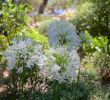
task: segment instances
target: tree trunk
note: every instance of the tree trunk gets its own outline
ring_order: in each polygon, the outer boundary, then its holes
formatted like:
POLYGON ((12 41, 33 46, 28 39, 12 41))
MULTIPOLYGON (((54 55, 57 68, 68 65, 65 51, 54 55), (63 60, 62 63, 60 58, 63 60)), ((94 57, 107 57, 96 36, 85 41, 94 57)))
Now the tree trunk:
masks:
POLYGON ((46 6, 48 2, 48 0, 43 0, 43 2, 40 6, 38 12, 38 14, 43 14, 46 6))

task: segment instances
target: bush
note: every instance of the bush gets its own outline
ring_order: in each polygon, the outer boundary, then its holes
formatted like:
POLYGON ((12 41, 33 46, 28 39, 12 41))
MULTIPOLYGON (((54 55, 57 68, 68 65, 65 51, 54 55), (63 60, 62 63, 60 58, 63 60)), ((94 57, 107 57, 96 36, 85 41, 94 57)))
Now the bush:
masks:
POLYGON ((24 6, 26 5, 21 4, 17 5, 19 4, 15 4, 11 2, 13 1, 9 0, 7 2, 3 3, 0 4, 1 8, 2 6, 0 14, 2 14, 0 22, 1 23, 0 25, 0 29, 2 32, 0 33, 4 33, 6 31, 11 35, 15 35, 16 33, 24 28, 25 25, 26 27, 29 21, 29 16, 27 14, 28 10, 29 11, 28 7, 24 6))
POLYGON ((72 22, 76 25, 78 30, 83 30, 81 31, 88 30, 92 35, 96 36, 100 35, 96 33, 101 33, 101 35, 106 36, 109 38, 110 38, 110 32, 109 34, 110 29, 109 26, 110 22, 109 15, 110 14, 109 11, 110 10, 109 5, 110 4, 109 0, 104 1, 102 0, 96 0, 98 1, 92 0, 93 1, 89 0, 85 0, 84 2, 79 5, 77 10, 76 17, 74 17, 72 22))
POLYGON ((76 14, 76 16, 74 16, 72 21, 73 23, 74 24, 75 24, 78 30, 82 30, 82 31, 86 30, 90 30, 88 29, 93 26, 93 27, 97 27, 91 22, 95 22, 94 19, 94 4, 91 2, 86 1, 86 2, 83 3, 79 6, 78 6, 76 14))
POLYGON ((41 21, 39 26, 38 29, 39 33, 43 34, 48 35, 47 33, 48 29, 50 23, 54 21, 55 20, 49 19, 48 20, 42 21, 41 21))
POLYGON ((87 54, 88 52, 88 54, 93 53, 96 51, 107 51, 108 44, 108 40, 106 36, 101 36, 101 35, 97 37, 94 37, 91 35, 90 34, 88 31, 84 31, 86 32, 80 34, 81 40, 82 40, 82 44, 83 52, 87 54))
MULTIPOLYGON (((6 2, 3 0, 5 2, 0 3, 0 43, 4 49, 8 46, 7 45, 10 45, 11 43, 12 38, 16 36, 17 32, 19 32, 23 29, 25 29, 23 28, 29 24, 29 17, 27 13, 29 10, 28 6, 26 6, 22 4, 16 4, 11 1, 13 0, 6 0, 6 2), (6 44, 6 45, 4 45, 4 41, 6 44)), ((0 47, 1 49, 1 45, 0 47)))
POLYGON ((103 81, 109 81, 110 79, 109 75, 110 73, 110 64, 109 62, 110 58, 109 54, 110 56, 110 49, 109 51, 110 46, 109 46, 107 37, 103 36, 97 37, 92 37, 86 30, 85 35, 83 34, 82 33, 81 37, 83 41, 82 45, 83 51, 86 55, 84 59, 83 60, 83 66, 85 66, 85 65, 89 67, 95 67, 98 71, 99 76, 101 77, 103 81))
MULTIPOLYGON (((32 28, 30 28, 22 30, 22 33, 18 33, 25 36, 24 37, 30 38, 35 41, 42 44, 45 49, 49 48, 48 38, 43 35, 39 34, 39 33, 36 29, 32 28)), ((23 36, 22 35, 22 37, 23 37, 23 36)))
POLYGON ((110 63, 109 62, 110 58, 109 54, 110 56, 110 52, 106 51, 96 51, 92 53, 93 54, 87 55, 85 56, 82 62, 84 62, 82 64, 83 68, 84 66, 86 70, 88 68, 90 70, 95 72, 98 79, 99 80, 101 80, 102 84, 108 84, 110 81, 110 75, 109 77, 110 73, 110 63))
POLYGON ((110 81, 110 76, 109 78, 110 72, 110 64, 109 62, 110 58, 109 54, 110 56, 110 49, 109 51, 110 46, 109 46, 107 37, 103 36, 97 37, 92 37, 86 30, 84 35, 84 33, 82 33, 81 37, 83 41, 82 45, 83 51, 86 55, 84 59, 83 60, 83 66, 85 66, 85 65, 91 68, 91 67, 95 67, 96 69, 97 71, 98 69, 98 73, 102 80, 102 81, 106 82, 105 81, 107 82, 110 81))

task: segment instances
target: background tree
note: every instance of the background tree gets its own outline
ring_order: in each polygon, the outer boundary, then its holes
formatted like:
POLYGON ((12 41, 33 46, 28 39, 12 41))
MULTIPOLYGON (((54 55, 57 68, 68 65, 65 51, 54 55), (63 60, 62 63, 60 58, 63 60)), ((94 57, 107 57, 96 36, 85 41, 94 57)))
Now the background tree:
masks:
POLYGON ((88 30, 92 35, 97 36, 99 32, 102 35, 107 36, 110 40, 110 16, 109 18, 110 14, 110 0, 80 0, 77 11, 76 17, 74 18, 73 19, 73 23, 77 26, 78 30, 83 30, 81 31, 88 30))
POLYGON ((46 6, 48 2, 48 0, 43 0, 42 4, 39 6, 38 14, 43 14, 46 6))

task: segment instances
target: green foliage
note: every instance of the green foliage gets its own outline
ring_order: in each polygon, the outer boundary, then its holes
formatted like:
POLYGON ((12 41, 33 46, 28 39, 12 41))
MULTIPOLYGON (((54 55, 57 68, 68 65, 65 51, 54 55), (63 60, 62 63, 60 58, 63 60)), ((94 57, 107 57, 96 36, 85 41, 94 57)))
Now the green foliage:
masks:
MULTIPOLYGON (((36 59, 40 60, 39 66, 46 62, 47 60, 40 59, 40 57, 44 57, 39 53, 41 51, 40 44, 42 44, 44 48, 43 48, 42 52, 45 56, 45 49, 50 53, 49 49, 48 38, 40 34, 47 33, 47 29, 49 25, 53 20, 50 19, 43 16, 42 19, 39 15, 39 20, 43 20, 46 18, 47 20, 41 22, 41 23, 37 30, 33 28, 26 27, 28 24, 28 17, 27 13, 29 9, 24 5, 27 1, 33 5, 37 8, 35 5, 41 3, 42 0, 36 0, 34 3, 33 0, 22 0, 22 4, 18 4, 18 2, 12 3, 13 0, 9 0, 3 3, 6 0, 2 0, 2 2, 2 4, 0 0, 0 48, 3 51, 10 45, 7 52, 8 54, 10 52, 9 56, 7 53, 7 61, 3 54, 5 53, 0 53, 0 86, 7 87, 1 92, 0 90, 0 100, 57 100, 89 100, 93 98, 95 100, 109 100, 110 98, 109 88, 107 87, 102 88, 102 87, 99 83, 99 78, 97 74, 97 69, 106 69, 107 73, 110 69, 110 45, 108 45, 109 29, 108 27, 110 19, 107 16, 109 0, 82 0, 79 7, 78 6, 78 11, 76 16, 74 22, 78 29, 83 30, 87 29, 91 32, 86 31, 82 34, 80 36, 82 40, 82 45, 83 51, 86 55, 82 62, 82 66, 84 66, 80 68, 79 78, 71 83, 67 82, 58 83, 58 81, 53 80, 49 81, 47 78, 48 75, 44 77, 43 75, 50 74, 48 73, 45 74, 46 69, 44 70, 39 70, 38 65, 36 65, 36 59), (14 63, 13 61, 17 62, 15 66, 10 72, 6 67, 12 67, 14 63), (93 37, 90 33, 97 35, 97 33, 101 33, 102 35, 98 34, 98 37, 93 37), (30 68, 27 64, 30 58, 31 59, 29 64, 32 64, 30 68), (27 39, 26 45, 30 45, 25 48, 25 39, 27 39), (12 43, 13 36, 17 40, 12 43), (5 75, 4 72, 8 72, 9 77, 5 75), (35 54, 34 53, 34 48, 38 49, 35 54), (39 44, 37 48, 36 48, 35 44, 39 44), (32 38, 32 44, 29 42, 32 38), (9 61, 9 65, 5 64, 9 61), (16 44, 13 46, 14 42, 16 44), (27 51, 24 50, 27 48, 27 51), (20 38, 22 35, 22 39, 20 38), (36 54, 38 54, 36 58, 36 54), (22 43, 19 45, 17 44, 22 43), (101 36, 106 35, 107 36, 101 36), (17 55, 15 56, 12 55, 17 55)), ((60 48, 59 54, 50 55, 48 64, 45 65, 41 68, 47 67, 48 70, 47 66, 51 61, 52 67, 56 70, 52 61, 55 61, 58 65, 63 66, 69 66, 65 64, 71 60, 66 58, 70 55, 62 55, 63 53, 60 48)), ((72 0, 66 0, 67 4, 61 0, 53 0, 51 7, 61 7, 65 8, 71 5, 72 0)), ((62 67, 61 70, 57 71, 65 72, 66 69, 62 67)), ((67 28, 70 32, 72 30, 66 27, 60 30, 63 31, 67 28)), ((56 31, 58 31, 59 26, 55 31, 52 30, 51 34, 56 31)), ((65 38, 61 39, 62 45, 64 42, 65 38)), ((71 57, 76 57, 73 53, 71 57)), ((67 34, 63 32, 64 37, 67 34)), ((72 61, 77 64, 76 60, 72 61)), ((79 41, 76 41, 75 44, 79 41)), ((48 53, 47 55, 45 57, 47 57, 48 53)), ((60 37, 56 38, 57 39, 60 37)))
POLYGON ((86 55, 84 59, 83 60, 83 66, 85 66, 85 65, 89 67, 89 68, 93 67, 97 68, 95 69, 98 70, 97 74, 99 75, 102 81, 102 82, 106 82, 107 80, 107 83, 110 79, 109 75, 110 73, 110 65, 109 60, 110 62, 110 58, 109 54, 110 56, 110 52, 109 48, 110 50, 110 44, 109 46, 107 37, 104 36, 94 37, 91 36, 89 32, 88 34, 87 30, 85 33, 85 37, 84 34, 81 36, 83 40, 83 44, 82 45, 83 51, 86 55))
POLYGON ((73 19, 73 23, 76 25, 78 30, 85 30, 90 29, 88 28, 92 26, 95 27, 92 22, 96 22, 92 20, 95 20, 93 19, 94 17, 94 4, 91 2, 85 1, 87 2, 85 2, 78 6, 76 15, 73 19))
POLYGON ((41 43, 44 47, 44 48, 48 48, 49 46, 48 42, 48 38, 43 35, 39 34, 40 33, 36 30, 32 28, 29 28, 22 31, 22 33, 24 33, 26 37, 30 38, 37 42, 41 43))
POLYGON ((82 40, 82 46, 84 53, 92 53, 96 51, 106 51, 107 49, 108 40, 107 37, 103 36, 100 35, 99 37, 95 37, 91 36, 89 32, 87 31, 86 30, 83 34, 82 32, 80 36, 82 40))
MULTIPOLYGON (((19 32, 27 26, 29 22, 29 17, 27 13, 29 10, 27 6, 22 4, 16 3, 18 4, 13 3, 12 0, 7 0, 6 2, 2 3, 0 3, 0 41, 1 39, 0 43, 2 46, 2 50, 4 47, 5 49, 8 43, 8 45, 11 44, 11 41, 13 37, 18 33, 16 32, 19 32)), ((1 50, 1 45, 0 48, 1 50)))
MULTIPOLYGON (((59 92, 60 100, 74 100, 74 93, 76 92, 75 89, 77 85, 78 84, 74 83, 72 84, 63 84, 60 86, 60 90, 62 91, 59 92)), ((91 88, 89 84, 87 84, 83 81, 79 83, 78 87, 77 96, 75 100, 79 100, 83 99, 86 100, 90 100, 90 96, 91 88)), ((48 92, 47 93, 43 93, 36 91, 34 91, 28 94, 29 97, 27 97, 31 100, 58 100, 56 99, 52 99, 52 90, 53 92, 52 88, 49 88, 48 92)), ((50 86, 51 86, 51 84, 47 84, 50 86)))
POLYGON ((17 0, 24 4, 28 4, 32 6, 32 11, 37 11, 39 7, 39 5, 44 1, 42 0, 33 0, 35 1, 31 0, 17 0))
POLYGON ((95 93, 94 95, 94 99, 99 100, 99 99, 102 100, 109 100, 110 96, 110 92, 109 94, 108 90, 107 88, 110 88, 109 86, 110 78, 109 73, 110 75, 110 61, 109 63, 110 59, 110 53, 107 51, 102 51, 98 52, 100 51, 95 51, 95 52, 89 55, 87 55, 83 58, 82 63, 83 68, 83 72, 85 72, 84 76, 87 78, 88 78, 88 71, 90 75, 89 74, 89 78, 90 80, 86 81, 86 83, 89 82, 89 85, 91 80, 93 82, 91 83, 95 85, 95 87, 93 87, 95 93), (102 85, 100 86, 101 85, 96 83, 98 82, 100 81, 102 85), (108 86, 106 88, 104 86, 108 86), (107 89, 107 91, 105 91, 106 89, 107 89))
POLYGON ((109 72, 110 68, 110 54, 107 52, 100 52, 96 51, 98 52, 93 53, 94 65, 95 66, 99 67, 101 69, 107 69, 109 72))
POLYGON ((110 9, 109 4, 110 6, 110 1, 108 0, 102 1, 104 0, 82 0, 83 2, 79 4, 77 10, 76 15, 73 19, 73 23, 76 25, 78 30, 83 30, 81 31, 88 30, 92 35, 97 36, 98 34, 96 33, 102 33, 100 34, 106 36, 110 38, 110 27, 109 29, 110 20, 109 15, 110 15, 109 11, 110 9))
POLYGON ((9 34, 10 34, 13 35, 11 34, 15 35, 17 32, 18 31, 22 30, 24 27, 25 26, 28 24, 28 17, 27 12, 29 11, 28 7, 24 6, 26 5, 19 4, 15 4, 10 1, 12 0, 8 1, 7 2, 0 5, 1 7, 0 15, 1 13, 3 15, 0 21, 0 26, 2 33, 5 31, 9 32, 9 34))
POLYGON ((3 35, 1 35, 0 38, 0 50, 4 50, 7 46, 8 45, 7 42, 7 38, 3 35))
POLYGON ((48 16, 40 14, 36 16, 36 20, 39 22, 42 22, 46 20, 52 19, 52 17, 50 16, 48 16))
MULTIPOLYGON (((83 66, 81 70, 81 75, 80 79, 83 79, 86 83, 87 84, 88 82, 90 90, 92 93, 91 92, 92 98, 94 98, 96 100, 109 100, 110 96, 109 90, 110 88, 109 83, 108 86, 106 82, 106 85, 101 85, 100 83, 101 79, 100 81, 101 78, 100 67, 101 69, 100 64, 101 66, 103 65, 105 66, 102 67, 103 70, 104 68, 107 72, 109 69, 104 65, 105 64, 105 62, 109 63, 109 61, 107 62, 104 56, 100 56, 99 58, 99 55, 105 55, 104 54, 103 52, 100 52, 100 54, 99 53, 97 50, 93 55, 89 55, 85 56, 85 57, 82 61, 82 66, 83 66), (102 60, 102 64, 101 62, 102 60), (91 90, 92 88, 92 92, 91 90)), ((105 71, 103 75, 107 73, 105 71)), ((107 58, 108 60, 108 57, 107 58)), ((107 76, 108 78, 108 75, 107 76)))
POLYGON ((48 35, 47 34, 48 28, 50 23, 54 21, 52 19, 48 19, 44 21, 39 22, 41 23, 40 24, 38 28, 39 33, 44 34, 48 35))

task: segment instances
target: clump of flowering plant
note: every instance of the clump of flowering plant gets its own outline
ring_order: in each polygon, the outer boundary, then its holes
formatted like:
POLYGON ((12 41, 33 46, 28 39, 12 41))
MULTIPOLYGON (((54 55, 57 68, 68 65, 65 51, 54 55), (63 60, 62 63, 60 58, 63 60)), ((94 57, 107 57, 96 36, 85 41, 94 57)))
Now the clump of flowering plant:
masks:
POLYGON ((71 48, 76 47, 74 48, 78 48, 78 47, 80 44, 80 38, 77 34, 75 26, 74 27, 71 23, 61 20, 59 21, 54 21, 49 25, 48 32, 50 39, 50 44, 51 46, 55 46, 58 45, 56 46, 60 45, 65 46, 63 45, 70 47, 71 48))
POLYGON ((71 50, 66 46, 61 46, 61 45, 53 47, 45 51, 46 52, 45 54, 41 44, 35 42, 28 38, 24 38, 24 35, 23 38, 14 39, 11 46, 4 52, 5 58, 7 62, 6 61, 6 65, 10 70, 11 74, 10 75, 14 77, 13 84, 11 84, 14 89, 18 91, 18 93, 22 94, 24 97, 24 93, 27 88, 25 87, 28 87, 32 89, 34 89, 34 91, 42 91, 41 88, 43 87, 40 87, 43 82, 44 84, 44 86, 50 86, 47 90, 51 88, 53 92, 52 99, 53 100, 55 96, 55 100, 58 100, 59 96, 58 97, 60 89, 60 88, 63 83, 71 83, 75 80, 77 79, 78 73, 80 66, 80 59, 77 53, 77 50, 73 48, 71 50), (47 84, 50 83, 52 84, 47 84), (49 50, 49 54, 48 52, 49 50), (47 52, 47 56, 46 54, 47 52))
POLYGON ((4 53, 5 56, 7 61, 7 66, 10 70, 14 68, 17 68, 19 71, 20 66, 22 68, 23 65, 28 68, 31 68, 35 66, 39 68, 41 68, 45 65, 46 57, 43 53, 42 45, 38 44, 37 44, 30 39, 25 39, 27 40, 17 40, 19 41, 14 40, 12 44, 4 53))
POLYGON ((78 55, 76 50, 74 49, 71 51, 70 51, 65 47, 59 46, 61 47, 53 48, 51 50, 51 61, 49 67, 49 73, 48 71, 49 75, 49 79, 51 80, 55 80, 59 82, 59 83, 66 82, 71 82, 71 81, 76 79, 77 77, 78 72, 80 64, 80 59, 78 55))
POLYGON ((62 84, 67 83, 68 85, 68 83, 72 84, 72 81, 73 83, 76 79, 77 80, 79 73, 80 63, 80 59, 77 53, 76 49, 68 50, 68 48, 63 46, 58 46, 60 47, 52 47, 50 50, 50 54, 48 58, 49 64, 47 67, 47 78, 52 84, 51 83, 52 93, 52 100, 58 100, 60 97, 61 88, 62 84))
POLYGON ((10 71, 12 75, 9 77, 11 77, 17 80, 15 80, 11 83, 15 90, 16 87, 16 90, 22 94, 24 93, 24 88, 25 84, 30 83, 32 88, 34 85, 32 84, 36 83, 36 84, 38 83, 38 79, 42 78, 41 75, 42 75, 42 71, 46 65, 47 57, 45 56, 43 48, 41 44, 35 42, 30 39, 26 39, 18 38, 20 39, 15 39, 12 41, 12 45, 4 52, 4 54, 6 61, 6 65, 10 71))

